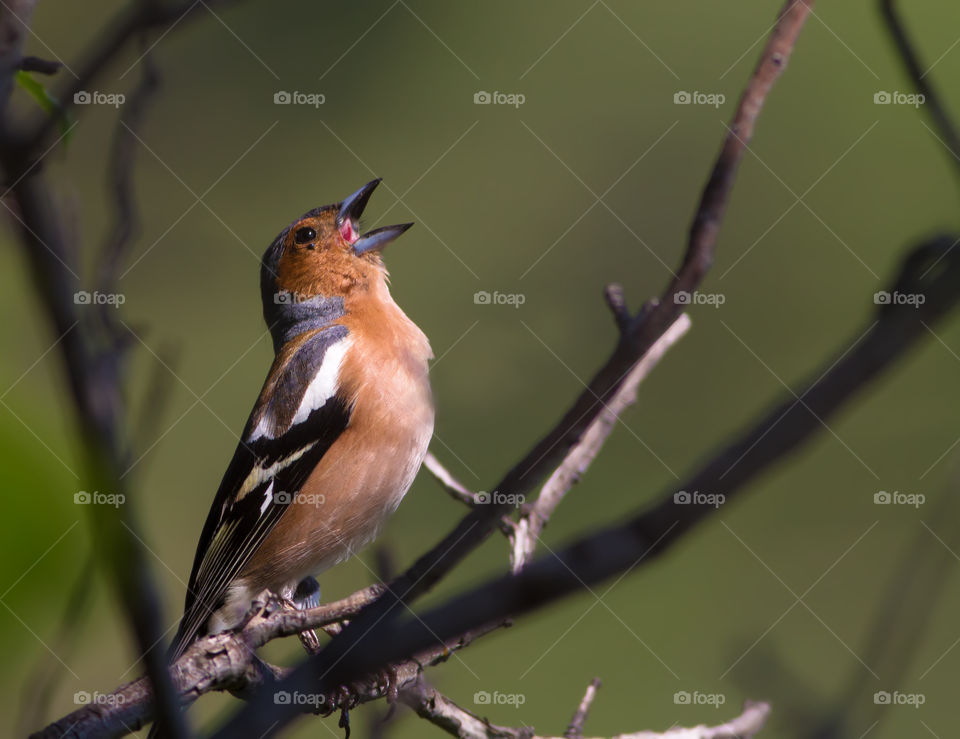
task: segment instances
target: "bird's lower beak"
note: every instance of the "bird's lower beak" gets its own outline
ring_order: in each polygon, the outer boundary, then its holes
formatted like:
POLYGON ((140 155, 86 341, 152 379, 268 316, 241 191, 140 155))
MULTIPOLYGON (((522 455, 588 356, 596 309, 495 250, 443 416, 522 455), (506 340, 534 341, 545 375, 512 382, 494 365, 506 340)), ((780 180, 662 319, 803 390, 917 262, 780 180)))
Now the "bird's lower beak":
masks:
POLYGON ((358 231, 358 222, 373 191, 382 180, 378 178, 368 183, 341 203, 337 218, 337 227, 345 241, 352 245, 353 251, 358 256, 366 252, 379 251, 406 231, 413 223, 403 224, 378 228, 361 235, 358 231))

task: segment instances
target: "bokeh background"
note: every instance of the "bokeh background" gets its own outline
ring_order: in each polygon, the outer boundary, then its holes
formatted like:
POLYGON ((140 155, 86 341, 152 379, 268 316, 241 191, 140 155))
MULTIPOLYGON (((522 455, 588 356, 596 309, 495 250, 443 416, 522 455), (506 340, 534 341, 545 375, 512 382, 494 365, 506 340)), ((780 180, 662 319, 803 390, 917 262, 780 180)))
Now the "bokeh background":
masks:
MULTIPOLYGON (((466 4, 419 0, 356 3, 283 0, 207 11, 151 44, 164 84, 142 132, 135 186, 144 222, 123 277, 120 315, 136 336, 127 380, 134 465, 127 476, 172 629, 177 620, 196 540, 213 493, 271 359, 257 288, 259 256, 281 227, 311 207, 339 200, 376 175, 385 179, 368 209, 368 227, 411 220, 418 225, 386 252, 396 300, 430 337, 437 356, 432 373, 439 410, 433 451, 467 486, 484 491, 553 423, 607 354, 616 337, 601 288, 620 280, 633 306, 660 292, 682 253, 688 223, 730 116, 780 4, 563 0, 466 4), (324 95, 322 106, 273 103, 280 91, 324 95), (523 95, 522 105, 474 103, 480 91, 523 95), (522 296, 522 306, 475 303, 477 291, 522 296), (170 392, 158 416, 145 397, 165 375, 170 392), (674 104, 681 91, 724 97, 715 104, 674 104)), ((924 696, 922 707, 896 706, 856 731, 879 738, 956 735, 955 693, 960 664, 956 557, 946 550, 955 520, 943 502, 956 495, 960 322, 953 318, 936 327, 921 347, 850 404, 820 435, 660 561, 483 640, 428 675, 450 697, 498 722, 560 734, 590 678, 604 680, 587 729, 597 735, 723 720, 750 697, 776 702, 768 737, 800 736, 805 723, 842 703, 849 682, 866 675, 876 689, 924 696), (915 621, 879 641, 917 637, 907 669, 891 674, 867 660, 868 643, 911 541, 945 563, 938 599, 917 600, 915 621), (926 496, 920 507, 873 504, 881 489, 926 496), (675 704, 678 690, 723 696, 723 706, 675 704), (478 690, 522 696, 523 705, 474 705, 478 690)), ((643 385, 638 402, 547 529, 541 552, 647 504, 702 458, 859 337, 906 248, 924 236, 958 227, 956 179, 948 154, 915 106, 874 104, 876 92, 910 92, 873 3, 822 2, 807 24, 786 74, 773 91, 739 178, 704 293, 724 296, 723 306, 692 306, 693 330, 643 385)), ((94 574, 88 606, 64 618, 72 585, 82 576, 91 548, 84 507, 75 505, 77 449, 62 372, 11 226, 0 235, 1 429, 6 511, 0 518, 0 649, 5 656, 0 703, 6 734, 20 734, 73 709, 75 691, 106 691, 138 675, 136 654, 107 582, 94 574), (34 715, 38 684, 56 683, 41 715, 34 715)), ((104 170, 118 112, 107 104, 81 107, 72 140, 45 159, 77 242, 89 254, 103 243, 112 214, 104 170)), ((397 567, 406 566, 464 513, 423 473, 381 539, 397 567)), ((118 7, 100 0, 77 7, 41 2, 27 51, 73 63, 118 7)), ((950 4, 924 4, 907 12, 934 82, 951 94, 960 69, 959 18, 950 4)), ((505 570, 508 555, 503 538, 491 537, 425 605, 505 570)), ((373 581, 373 550, 323 576, 324 598, 335 599, 373 581)), ((139 77, 141 50, 133 47, 97 84, 96 92, 129 94, 139 77)), ((237 702, 211 695, 190 711, 195 726, 212 728, 237 702)), ((440 735, 401 708, 392 737, 440 735)), ((363 737, 386 709, 382 702, 354 712, 354 730, 363 737)), ((326 734, 316 720, 301 720, 292 736, 326 734)), ((78 290, 90 283, 90 259, 77 258, 78 290)), ((295 658, 296 643, 278 649, 295 658)))

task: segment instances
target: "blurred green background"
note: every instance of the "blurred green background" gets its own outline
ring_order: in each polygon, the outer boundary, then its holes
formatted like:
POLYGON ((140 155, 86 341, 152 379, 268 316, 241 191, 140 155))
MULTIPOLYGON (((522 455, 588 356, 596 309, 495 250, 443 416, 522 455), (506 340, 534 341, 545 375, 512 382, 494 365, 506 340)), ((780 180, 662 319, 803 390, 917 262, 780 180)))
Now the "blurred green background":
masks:
MULTIPOLYGON (((741 90, 781 4, 565 0, 464 4, 419 0, 356 3, 287 1, 203 9, 152 47, 164 84, 143 130, 135 183, 144 223, 122 281, 122 318, 136 334, 129 371, 129 425, 136 440, 129 480, 171 628, 176 622, 202 520, 271 359, 257 288, 259 256, 279 230, 310 207, 339 200, 376 175, 385 179, 368 210, 368 227, 411 220, 418 225, 386 253, 396 300, 430 337, 437 358, 431 373, 439 409, 433 452, 471 488, 486 490, 558 417, 613 346, 616 331, 601 296, 605 282, 621 281, 633 307, 661 291, 681 255, 690 217, 741 90), (155 378, 169 372, 174 373, 160 418, 144 399, 155 378), (478 290, 525 296, 521 307, 475 304, 478 290), (323 94, 322 106, 273 104, 278 91, 323 94), (521 106, 473 103, 479 91, 523 94, 521 106), (726 96, 720 106, 673 103, 680 90, 726 96)), ((878 738, 956 734, 955 691, 960 668, 956 569, 948 569, 944 597, 916 605, 928 618, 907 671, 892 676, 863 656, 886 588, 916 536, 937 549, 951 535, 952 517, 934 513, 956 473, 960 323, 954 318, 842 412, 816 439, 660 561, 482 640, 428 676, 453 699, 501 723, 561 734, 590 678, 604 682, 586 729, 596 735, 725 720, 748 698, 775 700, 768 737, 798 736, 802 721, 836 705, 849 681, 865 674, 877 690, 924 694, 923 707, 893 706, 878 725, 855 728, 878 738), (879 490, 924 494, 922 507, 873 505, 879 490), (676 691, 723 695, 724 706, 675 704, 676 691), (474 705, 477 691, 523 695, 523 705, 474 705)), ((914 106, 874 104, 876 92, 910 91, 872 3, 823 2, 810 18, 786 74, 771 95, 741 172, 704 292, 724 295, 723 306, 692 306, 693 330, 651 376, 596 463, 551 521, 541 552, 647 504, 719 444, 857 339, 874 309, 871 296, 894 275, 905 248, 933 232, 958 228, 956 182, 945 150, 914 106)), ((61 368, 11 226, 2 235, 0 417, 7 512, 0 520, 0 649, 6 658, 0 701, 6 734, 25 730, 17 719, 37 701, 37 673, 57 678, 50 702, 28 729, 73 710, 75 691, 106 691, 139 675, 135 651, 107 583, 95 576, 89 612, 61 623, 70 591, 91 551, 85 510, 75 504, 77 452, 61 368)), ((75 241, 89 253, 102 244, 112 218, 104 168, 118 111, 93 104, 80 109, 72 141, 45 159, 75 241)), ((464 513, 423 473, 380 540, 402 568, 455 524, 464 513)), ((41 2, 27 52, 73 63, 119 4, 91 1, 81 10, 41 2)), ((909 7, 909 25, 938 84, 949 92, 960 69, 957 10, 946 4, 909 7)), ((508 549, 494 536, 424 606, 505 570, 508 549)), ((321 578, 325 598, 335 599, 373 581, 374 553, 370 550, 321 578)), ((96 91, 129 93, 140 77, 135 45, 96 84, 96 91)), ((195 726, 211 728, 237 701, 221 695, 204 698, 190 713, 195 726)), ((402 709, 391 737, 441 735, 402 709)), ((358 736, 385 712, 382 701, 353 713, 358 736)), ((326 734, 313 720, 301 720, 292 735, 326 734)), ((90 286, 90 260, 80 260, 78 290, 90 286)))

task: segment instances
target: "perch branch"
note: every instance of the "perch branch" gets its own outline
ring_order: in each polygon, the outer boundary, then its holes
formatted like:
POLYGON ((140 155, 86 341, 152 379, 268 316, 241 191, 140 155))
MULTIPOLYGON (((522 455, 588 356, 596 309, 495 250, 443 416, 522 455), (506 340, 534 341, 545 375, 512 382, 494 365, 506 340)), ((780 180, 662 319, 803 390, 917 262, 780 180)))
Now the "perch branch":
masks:
MULTIPOLYGON (((337 688, 327 691, 311 691, 296 695, 267 682, 263 672, 253 661, 254 650, 273 639, 298 633, 298 628, 318 628, 338 621, 346 614, 355 613, 362 604, 370 601, 371 592, 361 591, 342 601, 301 612, 298 619, 288 620, 289 611, 280 611, 254 618, 241 633, 222 633, 199 640, 179 659, 172 671, 173 682, 182 703, 188 705, 207 692, 230 690, 245 695, 256 689, 271 695, 271 701, 288 701, 300 711, 327 715, 338 708, 342 699, 337 688)), ((30 739, 61 739, 65 737, 118 737, 140 728, 152 719, 152 698, 150 684, 146 678, 140 678, 117 689, 96 704, 83 707, 32 735, 30 739)), ((468 646, 474 640, 511 623, 504 621, 467 632, 391 665, 396 687, 402 689, 419 678, 425 669, 446 661, 451 654, 468 646)), ((351 696, 361 704, 388 696, 390 686, 378 678, 353 682, 351 696)), ((275 677, 281 677, 287 672, 279 668, 275 677)))

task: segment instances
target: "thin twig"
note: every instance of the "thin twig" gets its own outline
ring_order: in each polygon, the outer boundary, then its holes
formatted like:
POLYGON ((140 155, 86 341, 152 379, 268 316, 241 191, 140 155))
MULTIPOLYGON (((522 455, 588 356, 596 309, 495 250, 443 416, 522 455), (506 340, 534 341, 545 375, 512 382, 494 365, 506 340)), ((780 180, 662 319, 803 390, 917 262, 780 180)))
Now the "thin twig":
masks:
POLYGON ((474 493, 467 488, 449 472, 443 464, 429 451, 424 460, 424 465, 427 469, 440 483, 448 494, 453 498, 471 507, 475 504, 476 499, 474 493))
POLYGON ((685 335, 691 324, 688 314, 681 314, 644 356, 629 372, 615 395, 606 403, 602 412, 595 418, 578 443, 570 449, 565 458, 547 480, 533 503, 524 507, 508 536, 511 543, 511 570, 516 573, 522 570, 534 553, 541 533, 554 511, 574 485, 578 482, 600 450, 624 411, 636 401, 638 387, 671 347, 685 335))
MULTIPOLYGON (((123 107, 111 143, 108 185, 115 211, 114 223, 99 256, 97 270, 99 284, 109 292, 114 292, 126 255, 136 235, 139 224, 133 178, 137 155, 141 147, 136 138, 141 132, 148 109, 160 88, 160 77, 151 52, 147 48, 140 63, 141 76, 138 84, 123 107)), ((144 34, 141 41, 145 46, 148 42, 148 37, 144 34)), ((113 314, 117 311, 107 307, 113 314)))
POLYGON ((49 75, 57 74, 63 66, 61 62, 54 60, 50 60, 32 56, 24 56, 20 61, 19 67, 20 71, 33 72, 40 74, 49 75))
MULTIPOLYGON (((29 33, 29 28, 38 0, 7 0, 0 8, 0 112, 5 112, 9 99, 14 87, 15 72, 20 69, 23 59, 22 50, 29 33)), ((5 115, 3 121, 7 120, 5 115)))
POLYGON ((928 112, 939 131, 941 139, 951 154, 951 164, 960 169, 960 137, 939 95, 929 80, 928 70, 924 70, 918 56, 896 9, 894 0, 880 0, 881 14, 899 52, 899 56, 915 88, 924 96, 923 107, 928 112))
POLYGON ((568 726, 564 733, 565 739, 582 739, 585 722, 601 684, 600 678, 595 677, 588 686, 583 697, 568 726))
POLYGON ((628 309, 622 285, 615 283, 611 283, 606 286, 604 293, 605 300, 613 315, 618 328, 622 333, 628 331, 633 319, 628 309))

